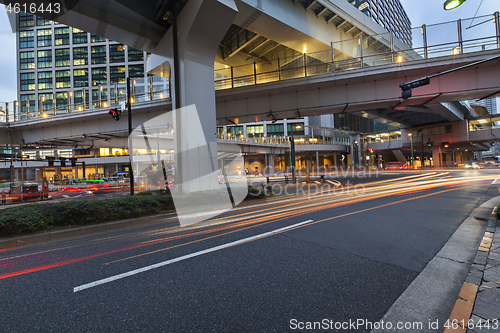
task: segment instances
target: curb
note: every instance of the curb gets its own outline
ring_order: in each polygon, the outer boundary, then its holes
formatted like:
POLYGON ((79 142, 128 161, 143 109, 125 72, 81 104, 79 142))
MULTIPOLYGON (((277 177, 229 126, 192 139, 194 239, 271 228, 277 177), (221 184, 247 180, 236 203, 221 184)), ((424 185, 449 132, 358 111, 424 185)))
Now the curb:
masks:
MULTIPOLYGON (((473 310, 478 292, 481 285, 488 258, 489 252, 491 248, 497 222, 493 211, 490 216, 482 238, 475 255, 473 262, 470 267, 457 298, 448 318, 448 327, 444 328, 443 333, 454 332, 467 332, 469 320, 471 319, 473 310)), ((474 217, 478 220, 482 220, 482 217, 474 217)), ((500 197, 497 197, 499 202, 500 204, 500 197)))

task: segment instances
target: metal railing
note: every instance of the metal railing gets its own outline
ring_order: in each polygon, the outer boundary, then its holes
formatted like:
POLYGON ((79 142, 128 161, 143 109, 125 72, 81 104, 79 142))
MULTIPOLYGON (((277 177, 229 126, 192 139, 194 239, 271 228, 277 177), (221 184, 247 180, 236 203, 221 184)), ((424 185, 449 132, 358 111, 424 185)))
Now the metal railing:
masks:
MULTIPOLYGON (((91 88, 87 87, 62 93, 65 95, 61 98, 55 98, 48 100, 41 98, 37 101, 33 100, 23 101, 17 101, 13 103, 6 103, 7 112, 2 116, 2 111, 0 110, 0 121, 11 122, 34 119, 45 119, 57 116, 74 114, 90 110, 120 108, 127 103, 127 96, 126 92, 127 88, 125 83, 118 83, 107 86, 103 85, 95 86, 91 88), (35 108, 38 104, 39 108, 35 108)), ((170 86, 168 83, 168 88, 159 89, 155 87, 152 76, 149 80, 139 79, 132 80, 131 92, 132 103, 135 105, 145 104, 156 101, 169 99, 171 95, 170 86)), ((0 109, 6 110, 5 109, 0 102, 0 109)), ((56 97, 60 93, 56 92, 56 97)), ((162 86, 165 82, 161 81, 162 86)))
MULTIPOLYGON (((218 140, 223 140, 235 142, 262 143, 260 144, 273 144, 288 145, 290 144, 289 137, 285 136, 246 136, 242 134, 234 135, 230 133, 225 134, 220 132, 216 135, 218 140)), ((350 138, 346 136, 336 136, 332 137, 319 138, 307 137, 295 137, 294 140, 296 145, 308 145, 312 144, 327 145, 344 145, 348 146, 350 143, 350 138)))
POLYGON ((365 37, 361 36, 344 41, 332 42, 329 50, 312 53, 304 53, 289 57, 272 60, 267 63, 256 63, 234 67, 227 66, 214 71, 215 89, 220 90, 317 75, 351 70, 388 64, 403 64, 410 61, 496 49, 500 49, 500 26, 499 11, 494 14, 448 22, 422 26, 399 32, 412 35, 413 46, 409 46, 395 38, 392 32, 365 37))

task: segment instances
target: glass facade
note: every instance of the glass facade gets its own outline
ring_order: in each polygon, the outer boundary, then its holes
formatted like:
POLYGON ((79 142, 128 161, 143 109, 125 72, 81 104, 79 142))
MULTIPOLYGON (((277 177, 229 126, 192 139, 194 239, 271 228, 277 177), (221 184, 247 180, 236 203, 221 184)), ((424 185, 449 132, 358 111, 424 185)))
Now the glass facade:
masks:
POLYGON ((93 46, 91 49, 91 64, 105 64, 106 62, 106 46, 93 46))
POLYGON ((126 81, 126 75, 125 66, 121 66, 119 67, 110 67, 110 82, 111 84, 116 83, 125 83, 126 81))
POLYGON ((142 61, 140 62, 144 61, 144 52, 140 50, 135 49, 131 47, 128 47, 128 60, 129 62, 142 61))
POLYGON ((63 67, 70 66, 70 49, 56 49, 55 52, 55 57, 56 67, 63 67))
POLYGON ((52 66, 52 51, 50 50, 45 50, 43 51, 39 51, 37 52, 38 64, 37 68, 51 68, 52 66))
POLYGON ((33 48, 34 46, 34 31, 28 30, 26 31, 20 31, 19 36, 19 46, 21 49, 26 48, 33 48))
POLYGON ((20 68, 21 70, 28 69, 33 69, 35 68, 35 64, 34 53, 33 51, 29 52, 21 52, 20 55, 20 68))
POLYGON ((71 86, 71 75, 70 70, 64 70, 62 71, 56 71, 56 87, 57 89, 64 88, 70 88, 71 86))
POLYGON ((107 72, 106 67, 101 67, 103 68, 92 68, 92 86, 105 85, 107 84, 107 72))
POLYGON ((73 44, 83 44, 88 42, 87 32, 85 32, 82 30, 76 28, 72 28, 73 44))
POLYGON ((51 71, 47 72, 38 72, 38 88, 39 90, 52 89, 53 87, 53 75, 51 71))
POLYGON ((88 87, 89 83, 88 74, 88 69, 77 69, 79 70, 74 70, 73 76, 74 82, 74 87, 88 87))
POLYGON ((134 78, 140 78, 144 77, 144 65, 130 65, 129 68, 129 77, 134 78))
POLYGON ((20 28, 27 27, 33 27, 34 25, 34 17, 32 14, 28 14, 24 12, 21 11, 19 14, 19 26, 20 28))
POLYGON ((55 31, 55 44, 56 46, 63 45, 69 45, 70 43, 69 31, 69 27, 65 27, 63 28, 57 28, 53 31, 55 31))
POLYGON ((110 63, 118 63, 125 62, 125 46, 123 45, 110 45, 109 48, 110 63))
POLYGON ((73 49, 73 62, 74 66, 78 66, 87 65, 88 61, 88 52, 87 47, 79 47, 73 49))
POLYGON ((20 81, 21 91, 26 91, 35 90, 35 73, 21 73, 20 77, 20 81))
POLYGON ((52 30, 50 29, 41 29, 37 30, 37 46, 40 47, 47 47, 52 45, 52 30))

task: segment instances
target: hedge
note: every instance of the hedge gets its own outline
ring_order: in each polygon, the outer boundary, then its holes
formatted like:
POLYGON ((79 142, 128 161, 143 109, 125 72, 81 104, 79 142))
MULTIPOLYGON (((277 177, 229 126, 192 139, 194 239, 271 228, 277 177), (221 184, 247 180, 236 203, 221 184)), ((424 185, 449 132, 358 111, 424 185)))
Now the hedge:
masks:
MULTIPOLYGON (((43 230, 53 230, 59 227, 71 227, 89 225, 124 219, 158 215, 175 211, 174 201, 168 191, 159 191, 154 193, 150 192, 143 192, 137 195, 110 199, 99 199, 50 203, 34 203, 11 207, 0 210, 0 237, 5 237, 43 230)), ((210 207, 211 203, 227 200, 227 189, 191 193, 181 196, 181 202, 191 203, 196 201, 197 207, 210 207)), ((246 200, 266 197, 260 189, 249 187, 246 200)))

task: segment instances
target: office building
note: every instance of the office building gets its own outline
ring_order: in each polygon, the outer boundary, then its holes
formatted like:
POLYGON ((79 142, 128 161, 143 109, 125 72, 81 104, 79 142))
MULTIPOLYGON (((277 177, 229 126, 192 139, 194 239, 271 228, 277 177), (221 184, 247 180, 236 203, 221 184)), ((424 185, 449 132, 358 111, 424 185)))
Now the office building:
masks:
POLYGON ((145 71, 146 53, 128 46, 34 15, 21 12, 18 18, 19 30, 17 34, 18 90, 19 112, 16 119, 22 120, 40 117, 44 114, 40 110, 49 114, 69 112, 96 107, 104 107, 120 97, 125 98, 126 90, 125 83, 127 77, 135 79, 134 93, 138 94, 147 91, 151 87, 153 91, 164 91, 168 86, 168 80, 157 77, 150 83, 145 71))
POLYGON ((390 32, 393 32, 395 36, 410 46, 412 46, 411 23, 404 9, 401 4, 400 0, 354 0, 348 1, 362 12, 390 32))

